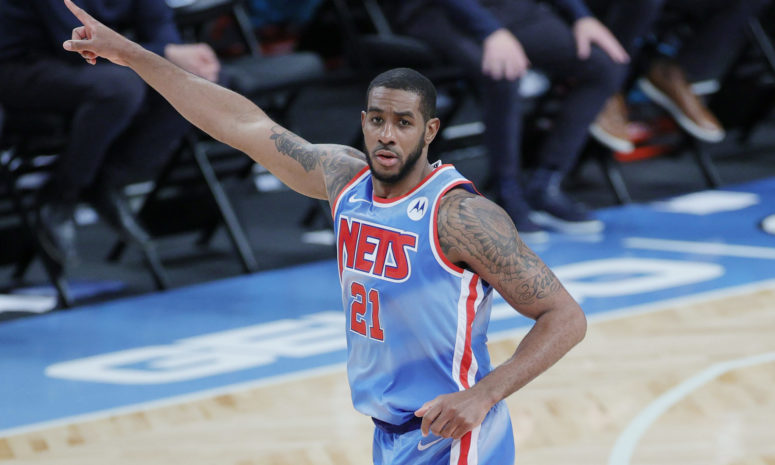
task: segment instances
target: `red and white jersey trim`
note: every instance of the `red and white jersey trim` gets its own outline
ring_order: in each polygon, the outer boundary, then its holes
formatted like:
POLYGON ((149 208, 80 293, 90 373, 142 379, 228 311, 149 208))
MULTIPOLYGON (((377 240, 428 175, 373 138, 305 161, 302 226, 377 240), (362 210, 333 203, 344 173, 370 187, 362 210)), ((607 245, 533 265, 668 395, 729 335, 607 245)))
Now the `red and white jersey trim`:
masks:
POLYGON ((337 196, 335 201, 332 205, 332 209, 331 213, 334 218, 336 217, 336 213, 340 204, 342 200, 345 196, 353 187, 370 174, 370 170, 368 166, 366 166, 360 171, 345 185, 337 196))
POLYGON ((464 269, 451 262, 444 254, 439 243, 438 228, 438 214, 440 206, 440 202, 444 195, 452 189, 458 186, 465 185, 473 187, 472 182, 464 180, 456 180, 452 181, 445 186, 434 200, 432 208, 433 216, 430 225, 430 231, 431 249, 438 264, 450 273, 458 277, 462 276, 464 269))
POLYGON ((454 169, 454 166, 450 164, 443 164, 436 167, 419 183, 408 192, 398 197, 386 199, 372 196, 372 200, 375 206, 385 208, 394 206, 408 199, 416 192, 439 176, 440 176, 442 172, 454 169))
POLYGON ((460 390, 469 389, 475 382, 475 376, 478 369, 478 364, 472 349, 471 338, 475 316, 484 298, 484 292, 481 278, 477 274, 465 269, 461 281, 461 290, 458 305, 458 321, 452 371, 453 377, 456 381, 460 390))
MULTIPOLYGON (((475 382, 476 374, 478 370, 478 363, 472 349, 471 340, 474 320, 484 298, 484 291, 481 278, 476 274, 468 270, 463 270, 461 282, 461 290, 458 305, 458 322, 452 370, 453 376, 461 391, 470 388, 475 382)), ((450 465, 474 465, 478 463, 478 454, 477 450, 478 438, 481 424, 460 439, 453 441, 450 458, 450 465)))
POLYGON ((449 465, 478 465, 478 447, 477 449, 479 435, 481 428, 480 424, 471 431, 467 433, 459 440, 454 440, 451 446, 450 459, 449 465))

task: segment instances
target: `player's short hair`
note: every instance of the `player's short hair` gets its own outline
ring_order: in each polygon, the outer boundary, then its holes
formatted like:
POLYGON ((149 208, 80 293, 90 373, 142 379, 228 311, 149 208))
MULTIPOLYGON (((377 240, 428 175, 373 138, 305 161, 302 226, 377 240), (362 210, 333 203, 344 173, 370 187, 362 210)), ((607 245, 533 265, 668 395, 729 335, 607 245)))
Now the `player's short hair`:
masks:
POLYGON ((432 82, 426 77, 420 73, 410 68, 396 68, 384 72, 376 76, 369 85, 367 92, 367 104, 373 88, 380 87, 408 91, 416 94, 420 96, 420 110, 425 121, 427 121, 434 117, 436 112, 436 89, 432 82))

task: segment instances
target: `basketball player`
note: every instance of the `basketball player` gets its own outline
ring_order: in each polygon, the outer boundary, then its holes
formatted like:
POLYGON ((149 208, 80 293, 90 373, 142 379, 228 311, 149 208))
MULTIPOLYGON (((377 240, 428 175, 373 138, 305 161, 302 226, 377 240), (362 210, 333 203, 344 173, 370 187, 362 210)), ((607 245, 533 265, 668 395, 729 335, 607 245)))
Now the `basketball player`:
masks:
POLYGON ((522 242, 509 216, 498 206, 483 197, 451 165, 429 165, 427 158, 428 146, 439 131, 440 121, 434 117, 435 89, 427 78, 410 69, 395 69, 377 76, 369 86, 367 106, 361 117, 367 154, 346 146, 311 144, 276 124, 249 100, 185 71, 103 26, 69 0, 64 1, 83 24, 64 45, 65 50, 77 51, 92 65, 100 57, 131 68, 172 103, 182 115, 217 139, 247 153, 293 189, 312 197, 329 200, 335 219, 348 348, 348 376, 355 408, 374 419, 373 461, 377 464, 503 464, 514 462, 514 445, 510 419, 503 400, 551 366, 584 337, 587 322, 581 309, 543 262, 522 242), (497 290, 516 310, 536 321, 509 360, 492 370, 486 346, 486 333, 493 290, 497 290))

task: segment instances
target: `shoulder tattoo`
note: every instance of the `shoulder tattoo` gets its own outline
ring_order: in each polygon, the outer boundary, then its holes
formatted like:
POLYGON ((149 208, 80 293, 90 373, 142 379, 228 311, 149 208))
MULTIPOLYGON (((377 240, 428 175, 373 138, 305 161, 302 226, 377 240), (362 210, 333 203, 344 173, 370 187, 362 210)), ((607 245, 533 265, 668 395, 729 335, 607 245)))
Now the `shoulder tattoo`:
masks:
POLYGON ((559 281, 554 274, 532 250, 520 238, 510 218, 500 207, 481 197, 457 188, 446 195, 439 210, 438 227, 439 241, 443 252, 446 256, 460 258, 460 263, 469 268, 485 268, 479 273, 490 276, 494 284, 498 284, 499 289, 509 293, 511 298, 518 303, 530 303, 549 296, 561 287, 559 281))

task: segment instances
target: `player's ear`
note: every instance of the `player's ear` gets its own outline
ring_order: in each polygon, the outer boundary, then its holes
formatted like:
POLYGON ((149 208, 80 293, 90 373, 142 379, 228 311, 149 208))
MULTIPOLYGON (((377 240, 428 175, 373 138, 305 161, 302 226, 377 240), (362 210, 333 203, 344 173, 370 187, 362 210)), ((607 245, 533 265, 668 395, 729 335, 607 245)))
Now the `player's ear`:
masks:
POLYGON ((361 122, 362 128, 365 122, 366 117, 366 113, 365 111, 361 111, 361 122))
POLYGON ((430 119, 425 123, 426 127, 425 134, 425 141, 426 145, 431 143, 435 138, 440 128, 440 119, 435 117, 430 119))

